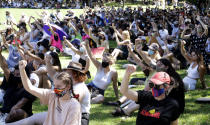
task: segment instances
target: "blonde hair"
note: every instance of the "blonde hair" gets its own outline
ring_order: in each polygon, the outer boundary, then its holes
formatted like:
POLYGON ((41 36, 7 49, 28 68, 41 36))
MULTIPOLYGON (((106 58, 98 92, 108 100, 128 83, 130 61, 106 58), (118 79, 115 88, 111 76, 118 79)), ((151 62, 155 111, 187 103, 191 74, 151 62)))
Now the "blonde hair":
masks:
POLYGON ((61 72, 55 75, 55 79, 60 80, 66 85, 71 85, 72 86, 73 85, 73 81, 71 76, 66 72, 61 72))
POLYGON ((130 40, 130 35, 128 30, 124 30, 122 33, 122 35, 126 36, 125 37, 124 40, 130 40))

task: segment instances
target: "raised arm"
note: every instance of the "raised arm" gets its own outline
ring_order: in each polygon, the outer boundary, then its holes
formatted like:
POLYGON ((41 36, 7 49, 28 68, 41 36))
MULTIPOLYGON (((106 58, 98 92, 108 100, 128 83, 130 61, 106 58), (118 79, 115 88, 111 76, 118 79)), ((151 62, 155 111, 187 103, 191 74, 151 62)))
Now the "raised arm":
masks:
POLYGON ((136 50, 139 55, 140 55, 147 65, 151 65, 151 59, 148 55, 148 53, 142 50, 142 45, 137 45, 136 50))
POLYGON ((55 33, 50 24, 48 24, 50 30, 53 36, 55 35, 55 33))
POLYGON ((131 48, 131 43, 130 45, 129 43, 128 48, 129 53, 135 61, 137 65, 141 67, 141 68, 144 67, 144 64, 143 64, 141 59, 133 52, 131 48))
POLYGON ((32 15, 31 17, 30 15, 28 22, 27 22, 30 28, 31 30, 32 28, 32 26, 30 22, 31 22, 32 15))
POLYGON ((114 23, 112 23, 112 27, 113 29, 122 40, 122 36, 118 31, 114 25, 114 23))
POLYGON ((122 83, 120 88, 120 92, 125 96, 130 99, 137 102, 138 100, 138 93, 135 91, 128 88, 130 75, 134 72, 136 71, 136 67, 133 65, 129 65, 127 68, 123 78, 122 83))
POLYGON ((122 45, 126 45, 130 43, 131 42, 127 40, 125 41, 120 42, 118 38, 118 36, 116 32, 114 33, 116 40, 118 46, 122 45))
POLYGON ((26 74, 25 68, 27 64, 28 63, 24 60, 21 60, 19 63, 20 74, 21 76, 22 83, 26 91, 27 91, 33 95, 39 98, 41 98, 43 93, 44 93, 44 89, 36 88, 38 87, 33 86, 31 82, 26 74))
POLYGON ((101 63, 98 61, 96 59, 93 55, 89 46, 89 45, 88 41, 85 41, 85 47, 87 51, 87 53, 91 60, 97 69, 98 68, 101 66, 101 63))
POLYGON ((7 42, 6 43, 5 33, 1 33, 2 41, 4 46, 8 49, 9 49, 9 46, 7 42))
POLYGON ((191 62, 191 60, 186 51, 184 47, 185 41, 183 39, 181 42, 181 53, 188 62, 191 62))
POLYGON ((196 21, 199 21, 201 25, 204 29, 204 33, 207 37, 208 33, 208 25, 205 25, 200 18, 199 14, 196 19, 198 20, 196 21))
POLYGON ((70 43, 66 38, 66 36, 63 36, 64 42, 68 47, 72 49, 72 51, 79 55, 80 55, 84 54, 81 52, 70 43))
POLYGON ((45 64, 45 61, 41 59, 41 58, 31 53, 30 51, 26 50, 25 49, 25 54, 26 54, 33 59, 38 61, 42 64, 45 64))
POLYGON ((2 56, 2 47, 0 47, 0 66, 2 69, 4 73, 4 75, 6 79, 6 81, 8 81, 10 73, 10 71, 8 67, 8 65, 5 58, 2 56))
POLYGON ((85 61, 86 59, 86 65, 84 70, 86 73, 89 69, 90 65, 90 61, 89 57, 86 57, 85 61))
POLYGON ((187 29, 189 29, 188 26, 185 26, 185 27, 182 33, 181 34, 181 38, 184 39, 189 39, 191 34, 187 35, 185 35, 187 29))
POLYGON ((68 24, 69 27, 73 28, 73 29, 77 36, 78 32, 77 29, 75 27, 72 23, 73 22, 69 21, 68 24))

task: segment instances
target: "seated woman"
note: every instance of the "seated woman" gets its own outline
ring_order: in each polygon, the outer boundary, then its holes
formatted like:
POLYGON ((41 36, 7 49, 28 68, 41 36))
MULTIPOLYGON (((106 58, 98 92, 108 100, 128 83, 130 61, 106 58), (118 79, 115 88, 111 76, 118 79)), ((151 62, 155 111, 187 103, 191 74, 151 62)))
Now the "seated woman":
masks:
POLYGON ((158 51, 159 47, 160 46, 156 43, 152 43, 148 48, 149 48, 147 52, 142 50, 142 45, 137 46, 135 47, 139 50, 137 51, 139 55, 140 55, 147 65, 151 66, 155 66, 157 62, 157 60, 161 58, 161 57, 158 51))
MULTIPOLYGON (((7 59, 7 60, 8 67, 11 71, 15 68, 13 67, 19 63, 17 62, 21 60, 21 57, 19 53, 18 54, 17 43, 14 41, 13 40, 11 44, 9 44, 7 42, 5 36, 6 35, 2 33, 1 35, 3 44, 9 51, 9 55, 7 59)), ((16 35, 14 35, 14 39, 16 40, 16 35)))
POLYGON ((50 43, 48 44, 54 47, 56 47, 56 51, 59 52, 63 52, 63 48, 62 45, 61 40, 58 33, 56 33, 50 25, 49 23, 48 25, 52 34, 50 38, 50 43))
MULTIPOLYGON (((87 78, 86 74, 84 73, 87 71, 83 70, 83 69, 82 65, 79 63, 72 62, 68 67, 63 70, 65 71, 72 76, 73 83, 74 97, 77 98, 81 105, 81 115, 82 113, 81 125, 88 125, 89 123, 90 106, 90 93, 85 83, 85 81, 87 78)), ((45 60, 48 72, 51 78, 52 77, 56 74, 56 72, 53 68, 52 64, 50 63, 51 57, 50 55, 46 55, 45 58, 45 60)))
MULTIPOLYGON (((171 81, 172 81, 174 86, 173 89, 169 90, 171 91, 169 95, 168 96, 175 99, 179 104, 179 109, 180 113, 183 113, 184 111, 185 103, 184 84, 182 81, 181 77, 179 75, 172 66, 172 65, 169 60, 165 59, 159 59, 157 62, 156 68, 155 66, 153 70, 150 66, 149 71, 149 72, 145 74, 149 74, 146 81, 145 82, 145 89, 143 90, 149 90, 148 83, 148 79, 155 73, 153 72, 159 71, 157 72, 163 71, 167 73, 171 76, 171 81)), ((123 96, 116 104, 120 105, 121 104, 122 104, 119 109, 118 107, 112 114, 115 116, 129 115, 133 112, 139 108, 139 105, 134 102, 129 100, 123 96)), ((131 52, 131 48, 132 47, 128 46, 128 51, 129 49, 130 54, 137 63, 135 63, 143 69, 141 70, 145 69, 145 66, 137 55, 136 56, 132 50, 131 52)), ((178 119, 170 123, 173 124, 178 123, 178 119)))
MULTIPOLYGON (((64 37, 64 43, 68 45, 68 46, 71 50, 72 52, 70 53, 74 53, 72 55, 72 61, 70 63, 74 62, 79 63, 81 64, 84 71, 84 73, 85 71, 89 79, 91 77, 90 74, 89 70, 90 64, 90 60, 85 49, 85 48, 81 43, 81 42, 78 44, 74 46, 74 45, 67 40, 65 36, 64 37)), ((79 42, 78 40, 77 42, 79 42)))
POLYGON ((118 85, 117 81, 118 77, 117 71, 111 68, 111 66, 114 62, 114 60, 112 56, 110 54, 106 53, 103 54, 102 63, 96 60, 97 59, 93 56, 91 51, 87 40, 85 41, 86 43, 85 45, 88 55, 96 68, 97 68, 97 72, 92 82, 88 84, 89 89, 93 90, 92 91, 91 99, 91 103, 102 103, 104 100, 104 92, 107 88, 110 83, 113 82, 113 86, 116 97, 118 98, 118 85), (96 94, 93 94, 94 93, 96 94))
MULTIPOLYGON (((0 66, 2 69, 4 73, 4 78, 2 83, 0 87, 0 89, 4 91, 3 101, 5 101, 0 109, 0 114, 3 115, 5 114, 3 113, 8 113, 8 115, 5 120, 6 123, 13 122, 30 116, 33 114, 32 111, 32 104, 34 100, 35 102, 35 97, 27 92, 24 88, 23 89, 22 82, 20 76, 20 71, 17 64, 17 67, 16 65, 14 71, 12 72, 9 70, 8 65, 5 59, 2 55, 1 52, 1 48, 0 51, 0 66)), ((30 76, 30 72, 28 66, 26 69, 27 74, 28 78, 30 76)), ((35 82, 31 82, 34 84, 36 83, 36 79, 35 82)))
MULTIPOLYGON (((68 73, 64 72, 61 72, 55 75, 54 80, 55 86, 54 90, 37 88, 33 86, 26 75, 25 71, 24 69, 27 63, 25 60, 21 60, 19 64, 19 68, 21 69, 20 75, 21 73, 21 78, 23 82, 23 85, 26 90, 40 99, 42 103, 48 105, 48 112, 44 122, 44 125, 72 125, 79 125, 81 121, 81 111, 79 102, 74 98, 72 98, 73 86, 73 81, 71 77, 68 73)), ((29 123, 25 121, 19 121, 15 123, 7 124, 10 125, 15 125, 19 124, 24 125, 33 124, 37 123, 36 119, 35 121, 30 121, 29 123)), ((40 120, 44 120, 41 114, 40 116, 40 120)))
POLYGON ((126 96, 128 98, 140 104, 139 112, 137 117, 136 124, 137 125, 149 125, 154 124, 169 125, 170 123, 178 118, 180 114, 179 110, 179 106, 178 102, 174 99, 168 96, 169 92, 170 93, 169 89, 173 88, 173 85, 171 85, 171 79, 169 75, 165 72, 158 72, 153 75, 150 79, 149 82, 149 86, 152 91, 148 91, 142 90, 136 92, 128 88, 129 79, 131 74, 136 70, 135 66, 129 66, 127 67, 122 83, 120 90, 122 94, 126 96))
POLYGON ((199 54, 199 52, 195 50, 194 49, 191 53, 191 55, 188 55, 184 47, 185 42, 183 40, 181 43, 181 52, 182 54, 185 58, 190 64, 190 66, 187 71, 187 76, 185 76, 183 80, 185 89, 188 90, 195 90, 197 81, 198 78, 199 80, 199 77, 203 88, 206 88, 205 79, 204 81, 205 69, 206 71, 204 64, 203 58, 201 54, 199 54))
POLYGON ((131 41, 130 40, 130 35, 128 30, 124 30, 121 35, 117 30, 113 24, 112 26, 115 32, 114 35, 115 36, 118 47, 113 50, 112 55, 114 58, 115 59, 127 59, 129 55, 127 47, 127 43, 128 45, 131 41), (118 38, 118 36, 122 39, 121 43, 118 38))

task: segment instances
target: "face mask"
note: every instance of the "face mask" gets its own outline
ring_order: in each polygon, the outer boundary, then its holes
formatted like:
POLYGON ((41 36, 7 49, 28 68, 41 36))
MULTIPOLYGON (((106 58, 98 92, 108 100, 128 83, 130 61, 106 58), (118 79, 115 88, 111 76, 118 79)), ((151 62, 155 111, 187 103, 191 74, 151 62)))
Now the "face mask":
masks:
POLYGON ((109 66, 109 62, 102 62, 102 67, 105 68, 108 66, 109 66))
POLYGON ((72 39, 76 38, 75 37, 75 35, 71 35, 72 39))
POLYGON ((42 52, 44 49, 44 47, 42 46, 39 47, 39 52, 42 52))
POLYGON ((15 81, 15 83, 22 83, 21 77, 18 77, 14 76, 13 81, 15 81))
POLYGON ((80 47, 80 52, 84 53, 85 51, 86 50, 82 47, 80 47))
POLYGON ((31 27, 33 31, 35 29, 36 28, 32 25, 31 27))
POLYGON ((165 90, 163 89, 165 88, 160 89, 152 88, 152 95, 155 97, 157 97, 163 94, 165 90))
POLYGON ((55 95, 58 97, 63 97, 67 92, 68 91, 64 90, 66 88, 62 89, 54 88, 55 95))
POLYGON ((58 41, 58 36, 56 36, 58 35, 54 36, 55 41, 58 41))
POLYGON ((148 52, 149 55, 153 55, 154 53, 154 51, 149 49, 148 52))

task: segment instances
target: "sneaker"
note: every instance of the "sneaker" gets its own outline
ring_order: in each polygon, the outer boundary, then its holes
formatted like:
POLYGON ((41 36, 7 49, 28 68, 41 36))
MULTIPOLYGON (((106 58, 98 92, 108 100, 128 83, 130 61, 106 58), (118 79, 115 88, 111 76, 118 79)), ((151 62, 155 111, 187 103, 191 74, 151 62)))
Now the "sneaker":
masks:
POLYGON ((112 111, 112 115, 116 117, 119 116, 125 116, 126 115, 122 109, 123 108, 118 108, 120 107, 116 108, 116 109, 113 113, 112 111))

